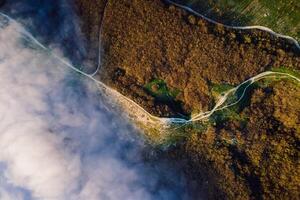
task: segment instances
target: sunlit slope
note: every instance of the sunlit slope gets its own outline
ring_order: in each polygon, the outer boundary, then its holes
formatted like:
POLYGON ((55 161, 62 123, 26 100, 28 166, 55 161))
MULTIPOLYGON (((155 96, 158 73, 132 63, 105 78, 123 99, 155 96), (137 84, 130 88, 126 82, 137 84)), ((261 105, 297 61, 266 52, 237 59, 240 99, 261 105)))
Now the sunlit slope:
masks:
POLYGON ((206 16, 219 22, 224 23, 229 25, 240 26, 247 26, 258 25, 267 27, 279 33, 286 35, 291 36, 300 41, 300 1, 298 0, 228 0, 217 0, 219 1, 211 0, 174 0, 174 2, 182 4, 188 6, 206 16))

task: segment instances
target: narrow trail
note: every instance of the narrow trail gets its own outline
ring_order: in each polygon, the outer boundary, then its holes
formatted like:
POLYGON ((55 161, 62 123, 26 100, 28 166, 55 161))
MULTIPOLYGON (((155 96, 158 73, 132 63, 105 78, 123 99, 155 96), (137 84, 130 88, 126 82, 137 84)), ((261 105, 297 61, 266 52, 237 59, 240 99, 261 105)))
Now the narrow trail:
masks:
POLYGON ((0 12, 0 30, 8 24, 14 27, 12 28, 22 35, 26 39, 34 43, 44 51, 62 63, 70 69, 76 72, 97 84, 100 94, 104 96, 112 102, 112 107, 120 107, 122 110, 124 115, 138 124, 148 128, 154 128, 160 130, 167 129, 174 125, 179 124, 184 125, 193 122, 205 120, 209 118, 213 114, 218 111, 228 108, 235 105, 241 101, 250 85, 262 79, 275 76, 278 78, 290 78, 296 81, 300 82, 299 78, 288 73, 268 71, 259 74, 245 81, 234 88, 227 91, 221 95, 219 99, 213 109, 209 111, 199 113, 195 115, 190 119, 178 118, 165 118, 157 117, 153 115, 148 112, 135 102, 120 93, 114 89, 106 85, 102 82, 98 80, 93 76, 96 74, 88 74, 78 69, 67 61, 56 54, 48 48, 42 44, 27 31, 16 21, 10 17, 0 12), (232 93, 234 95, 240 88, 248 82, 250 83, 244 88, 241 96, 235 101, 229 104, 226 104, 226 101, 232 93))
POLYGON ((190 7, 179 4, 171 0, 165 0, 165 1, 178 7, 188 11, 214 24, 220 24, 227 28, 241 30, 247 30, 256 29, 265 31, 274 35, 277 37, 283 38, 288 40, 292 41, 299 50, 300 50, 300 45, 297 40, 292 37, 285 35, 277 33, 271 29, 267 27, 257 25, 251 26, 232 26, 220 23, 201 14, 190 8, 190 7))
POLYGON ((99 26, 98 44, 98 60, 97 67, 95 71, 92 73, 88 75, 92 76, 95 76, 99 71, 101 64, 101 41, 102 29, 103 19, 105 15, 106 8, 108 3, 108 1, 109 0, 105 1, 104 9, 103 10, 103 14, 101 18, 101 24, 99 26))

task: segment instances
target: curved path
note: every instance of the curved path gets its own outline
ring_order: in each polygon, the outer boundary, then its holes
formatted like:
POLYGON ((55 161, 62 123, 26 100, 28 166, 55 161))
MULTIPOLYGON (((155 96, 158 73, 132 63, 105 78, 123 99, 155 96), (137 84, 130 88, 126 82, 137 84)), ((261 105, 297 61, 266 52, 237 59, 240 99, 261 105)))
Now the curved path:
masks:
MULTIPOLYGON (((209 18, 199 13, 187 6, 185 6, 181 4, 175 3, 174 1, 168 0, 164 0, 167 2, 183 9, 187 10, 195 15, 203 18, 211 23, 216 24, 220 24, 228 28, 240 30, 247 30, 256 29, 265 31, 274 35, 277 37, 283 38, 288 40, 292 41, 299 50, 300 50, 300 45, 297 40, 292 37, 274 32, 274 31, 269 28, 262 26, 257 26, 259 25, 253 26, 232 26, 220 23, 209 18)), ((103 19, 105 16, 105 12, 108 2, 108 0, 105 1, 105 2, 102 19, 101 20, 101 24, 99 28, 98 45, 98 61, 96 70, 92 73, 89 75, 94 76, 98 73, 101 63, 101 37, 102 29, 103 19)))
POLYGON ((270 33, 278 37, 286 39, 292 41, 299 50, 300 50, 300 45, 297 40, 292 37, 274 32, 274 31, 269 28, 262 26, 257 25, 253 26, 232 26, 220 23, 205 16, 197 12, 189 7, 185 6, 181 4, 175 3, 174 1, 170 0, 164 0, 167 2, 181 8, 186 10, 194 14, 195 15, 205 19, 206 20, 214 24, 220 24, 227 28, 235 29, 240 30, 247 30, 256 29, 265 31, 270 33))
POLYGON ((103 16, 101 18, 101 23, 99 27, 98 43, 98 61, 96 70, 92 73, 91 73, 88 75, 95 76, 97 74, 100 68, 101 62, 101 41, 102 29, 103 19, 105 15, 105 11, 108 3, 108 0, 106 0, 105 3, 103 10, 103 16))
POLYGON ((0 29, 4 27, 9 24, 13 26, 14 30, 21 34, 25 38, 30 40, 38 46, 44 51, 58 60, 73 71, 78 73, 92 81, 95 82, 102 95, 106 97, 111 101, 115 101, 113 106, 120 106, 124 110, 127 117, 133 120, 139 124, 148 128, 155 128, 161 130, 162 127, 166 128, 170 128, 171 125, 178 124, 185 125, 185 124, 197 121, 206 120, 215 112, 235 105, 241 101, 250 85, 262 79, 275 76, 279 78, 289 78, 299 82, 300 84, 300 79, 297 77, 287 73, 279 72, 267 71, 259 74, 245 81, 239 85, 223 93, 216 104, 212 110, 200 113, 194 116, 190 119, 176 118, 162 118, 154 116, 149 113, 134 101, 128 98, 117 91, 111 88, 95 78, 93 74, 88 74, 78 69, 67 61, 56 54, 42 44, 36 39, 17 22, 13 19, 6 15, 0 12, 0 29), (226 101, 231 94, 235 94, 237 91, 239 89, 248 82, 250 83, 244 88, 241 96, 234 102, 226 105, 226 101))

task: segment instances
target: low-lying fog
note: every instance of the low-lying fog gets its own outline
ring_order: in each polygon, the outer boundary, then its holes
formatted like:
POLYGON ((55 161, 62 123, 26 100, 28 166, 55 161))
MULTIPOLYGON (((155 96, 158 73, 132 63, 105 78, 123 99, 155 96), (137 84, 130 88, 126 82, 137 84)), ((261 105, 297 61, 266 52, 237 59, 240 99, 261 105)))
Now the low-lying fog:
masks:
POLYGON ((139 133, 125 120, 121 118, 109 106, 109 100, 105 100, 98 91, 94 83, 74 72, 61 62, 33 43, 31 39, 22 33, 24 27, 36 37, 59 55, 72 62, 82 63, 85 57, 84 40, 77 25, 78 19, 67 2, 63 0, 50 1, 46 0, 8 0, 0 11, 16 19, 20 23, 15 23, 2 16, 0 18, 0 186, 0 200, 34 199, 83 200, 158 199, 187 199, 185 179, 167 162, 144 162, 142 156, 145 146, 143 139, 139 137, 139 133))

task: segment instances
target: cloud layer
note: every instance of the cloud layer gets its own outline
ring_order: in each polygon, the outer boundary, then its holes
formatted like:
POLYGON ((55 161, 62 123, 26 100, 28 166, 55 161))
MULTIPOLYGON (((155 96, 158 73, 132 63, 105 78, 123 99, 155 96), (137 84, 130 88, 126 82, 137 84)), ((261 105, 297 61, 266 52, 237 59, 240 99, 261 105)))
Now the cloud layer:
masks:
MULTIPOLYGON (((35 45, 26 37, 20 33, 22 25, 8 21, 0 16, 0 159, 0 199, 8 200, 29 199, 96 200, 117 199, 185 199, 184 180, 166 163, 144 162, 142 155, 144 144, 143 140, 137 136, 136 130, 109 107, 109 100, 102 98, 94 84, 69 69, 57 60, 35 45)), ((56 47, 55 51, 62 56, 69 50, 60 47, 59 42, 65 41, 47 33, 44 40, 54 41, 52 47, 56 47)), ((19 18, 23 16, 16 10, 10 9, 19 18)), ((28 8, 25 4, 18 4, 19 9, 28 8)), ((29 22, 30 26, 37 24, 29 22)), ((23 19, 23 24, 28 22, 23 19)), ((73 42, 78 41, 72 38, 73 42)), ((64 24, 63 29, 67 28, 64 24)))

